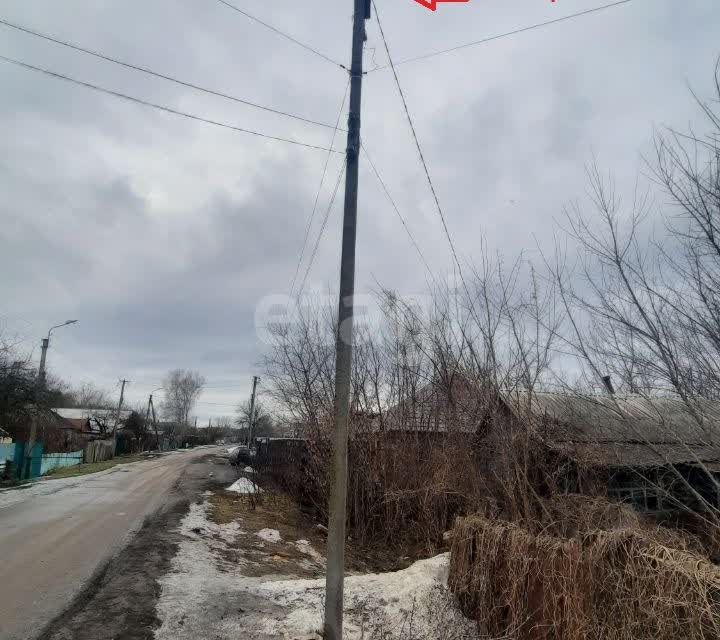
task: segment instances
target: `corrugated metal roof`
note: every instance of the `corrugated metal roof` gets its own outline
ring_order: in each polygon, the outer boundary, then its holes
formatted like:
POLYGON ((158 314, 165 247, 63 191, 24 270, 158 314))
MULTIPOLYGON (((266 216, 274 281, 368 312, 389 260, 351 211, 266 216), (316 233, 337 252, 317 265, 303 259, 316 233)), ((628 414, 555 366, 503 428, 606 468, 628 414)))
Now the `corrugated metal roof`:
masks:
POLYGON ((702 465, 713 471, 720 471, 720 452, 716 446, 671 444, 661 444, 610 442, 560 442, 551 444, 551 448, 581 463, 589 466, 624 467, 638 467, 643 468, 664 466, 670 464, 685 464, 702 465))
MULTIPOLYGON (((643 467, 685 463, 694 464, 701 463, 714 470, 720 470, 720 402, 696 399, 689 405, 679 398, 665 397, 623 396, 546 392, 504 391, 499 393, 499 399, 516 417, 523 421, 529 418, 550 447, 590 464, 625 467, 643 467)), ((484 391, 478 386, 460 377, 453 386, 451 403, 442 386, 429 384, 419 389, 416 396, 389 409, 383 417, 385 430, 476 433, 484 417, 498 409, 498 394, 484 391)), ((379 430, 379 420, 374 420, 372 429, 379 430)))
MULTIPOLYGON (((98 417, 114 419, 117 414, 116 409, 99 409, 77 408, 59 408, 51 410, 53 411, 63 418, 70 419, 86 419, 97 416, 98 417)), ((120 412, 121 421, 127 419, 132 412, 133 411, 125 409, 120 412)))
POLYGON ((643 468, 682 464, 701 465, 711 471, 720 471, 720 403, 702 399, 687 403, 679 398, 668 397, 618 396, 571 393, 529 392, 518 391, 502 393, 505 404, 521 419, 531 417, 537 428, 547 427, 546 436, 550 447, 582 463, 610 467, 643 468))
POLYGON ((518 417, 532 417, 536 423, 554 424, 561 427, 553 437, 554 441, 646 443, 695 445, 720 444, 720 403, 707 400, 694 400, 689 404, 678 398, 660 397, 592 395, 518 391, 503 393, 504 401, 518 417))
MULTIPOLYGON (((450 384, 450 393, 447 385, 430 383, 418 388, 414 396, 408 397, 386 411, 382 419, 383 429, 387 431, 398 431, 440 433, 452 432, 457 433, 475 433, 488 409, 487 399, 480 392, 480 387, 461 375, 456 375, 450 384)), ((371 424, 373 430, 378 431, 382 422, 376 418, 371 424)))

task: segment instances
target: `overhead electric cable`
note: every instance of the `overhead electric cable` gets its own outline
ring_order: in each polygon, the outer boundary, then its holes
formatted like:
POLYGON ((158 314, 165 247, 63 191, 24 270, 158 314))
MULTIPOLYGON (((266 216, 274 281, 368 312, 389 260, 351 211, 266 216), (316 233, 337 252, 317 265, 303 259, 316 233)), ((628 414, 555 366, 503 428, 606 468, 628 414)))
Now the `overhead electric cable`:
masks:
MULTIPOLYGON (((395 63, 395 67, 455 52, 464 49, 488 43, 497 40, 509 37, 529 31, 572 20, 581 17, 600 12, 612 8, 630 3, 633 0, 621 0, 544 22, 534 24, 503 33, 487 37, 479 40, 466 43, 446 49, 428 53, 401 60, 395 63)), ((372 69, 369 73, 389 68, 391 65, 384 65, 372 69)))
POLYGON ((89 83, 8 57, 0 55, 0 60, 9 63, 53 77, 67 81, 102 93, 157 109, 169 113, 216 126, 255 136, 313 149, 338 153, 344 152, 325 147, 310 144, 287 138, 281 137, 239 127, 192 114, 154 103, 135 97, 89 83))
POLYGON ((380 18, 375 1, 373 0, 373 5, 375 9, 375 15, 386 52, 394 78, 412 134, 420 159, 422 165, 443 226, 444 231, 450 246, 455 261, 460 270, 460 265, 453 241, 450 235, 442 208, 439 201, 435 187, 430 176, 429 170, 416 132, 414 124, 408 108, 407 102, 398 77, 381 23, 380 18))
POLYGON ((321 227, 316 240, 310 260, 305 271, 303 279, 297 295, 298 300, 301 297, 310 271, 315 259, 318 248, 323 235, 334 203, 347 165, 343 163, 336 182, 333 193, 329 202, 327 210, 321 227))
POLYGON ((330 63, 345 70, 348 70, 344 65, 336 61, 309 45, 300 41, 294 37, 260 19, 226 0, 217 0, 218 2, 239 13, 279 35, 330 63))
MULTIPOLYGON (((324 165, 320 182, 315 198, 313 208, 306 229, 303 243, 290 288, 289 298, 292 298, 293 293, 306 248, 313 221, 317 210, 317 207, 326 176, 331 154, 332 153, 328 152, 324 165)), ((333 133, 329 147, 333 148, 340 121, 342 116, 350 84, 350 80, 348 79, 333 133)))
POLYGON ((94 50, 88 49, 76 44, 62 40, 54 36, 46 34, 0 18, 0 24, 5 26, 74 50, 123 67, 144 73, 185 87, 261 110, 293 119, 310 124, 332 129, 334 125, 314 120, 295 114, 256 103, 249 100, 204 87, 178 78, 154 71, 148 68, 123 61, 94 50))
POLYGON ((426 269, 434 282, 435 278, 434 275, 428 263, 418 244, 410 230, 408 225, 405 219, 401 213, 395 201, 389 192, 385 182, 380 175, 373 161, 368 152, 364 140, 361 147, 375 176, 377 179, 385 195, 401 222, 413 246, 418 254, 426 269))

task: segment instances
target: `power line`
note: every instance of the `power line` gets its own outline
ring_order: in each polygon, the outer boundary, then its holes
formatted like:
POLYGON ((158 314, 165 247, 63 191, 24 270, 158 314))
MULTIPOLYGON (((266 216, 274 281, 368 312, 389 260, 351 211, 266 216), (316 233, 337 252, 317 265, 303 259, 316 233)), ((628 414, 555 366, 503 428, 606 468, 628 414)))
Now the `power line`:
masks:
POLYGON ((409 110, 405 96, 398 77, 381 23, 380 18, 375 1, 372 0, 375 8, 375 15, 389 62, 404 109, 421 162, 432 194, 443 226, 444 231, 450 246, 454 259, 460 270, 461 280, 462 278, 462 273, 456 250, 448 229, 443 211, 441 206, 433 183, 429 171, 409 110))
POLYGON ((323 222, 316 240, 310 260, 305 271, 303 279, 297 295, 298 299, 300 299, 304 289, 308 275, 314 262, 319 245, 325 229, 343 176, 347 165, 343 163, 336 182, 323 222))
POLYGON ((67 76, 8 57, 0 55, 0 60, 31 70, 76 84, 102 93, 157 109, 169 113, 224 128, 268 139, 313 149, 338 153, 343 153, 337 150, 301 142, 287 138, 275 136, 243 128, 180 111, 166 106, 160 105, 141 99, 67 76))
POLYGON ((458 269, 459 276, 470 306, 470 311, 477 320, 478 317, 473 298, 463 274, 462 266, 459 260, 453 241, 446 223, 445 217, 441 206, 433 183, 429 171, 409 110, 392 58, 389 48, 381 23, 375 0, 371 0, 375 9, 375 14, 388 59, 398 91, 402 101, 405 112, 413 137, 429 186, 433 196, 454 261, 458 269))
POLYGON ((390 203, 401 222, 413 246, 417 252, 426 269, 433 280, 435 280, 434 275, 424 255, 410 230, 406 221, 399 210, 395 201, 392 197, 385 183, 379 173, 374 163, 367 150, 364 140, 361 147, 386 197, 390 203))
POLYGON ((220 3, 254 21, 277 34, 330 63, 345 70, 348 70, 344 65, 334 60, 311 46, 300 41, 283 31, 267 23, 253 15, 231 3, 225 0, 216 0, 220 3))
MULTIPOLYGON (((230 379, 224 381, 221 379, 217 382, 203 385, 203 390, 223 389, 236 390, 243 386, 247 381, 245 379, 234 381, 230 379)), ((161 381, 153 381, 143 378, 139 379, 135 379, 133 382, 138 385, 146 387, 153 386, 161 386, 165 383, 161 381)))
MULTIPOLYGON (((622 5, 627 4, 633 0, 621 0, 579 12, 551 20, 531 25, 500 34, 491 36, 475 41, 455 46, 450 48, 405 59, 395 63, 395 67, 451 53, 463 49, 480 45, 522 33, 556 24, 603 11, 612 8, 622 5)), ((392 65, 384 65, 372 69, 369 73, 389 68, 392 65)))
POLYGON ((239 381, 236 385, 207 385, 203 386, 203 390, 212 390, 210 391, 219 390, 239 390, 244 383, 239 381))
MULTIPOLYGON (((319 187, 315 197, 313 209, 306 228, 304 239, 300 254, 290 288, 289 298, 291 299, 305 252, 312 224, 314 220, 319 200, 329 164, 331 153, 328 152, 324 165, 319 187)), ((348 80, 345 90, 330 144, 331 149, 334 145, 335 137, 337 133, 339 124, 344 108, 350 84, 350 80, 348 80)))
POLYGON ((189 88, 211 95, 229 100, 268 112, 298 120, 310 124, 327 128, 333 128, 333 125, 317 121, 294 114, 252 102, 248 100, 197 85, 193 83, 151 70, 151 69, 123 61, 104 54, 58 38, 8 21, 0 18, 0 24, 25 33, 69 48, 121 66, 130 69, 144 73, 189 88))

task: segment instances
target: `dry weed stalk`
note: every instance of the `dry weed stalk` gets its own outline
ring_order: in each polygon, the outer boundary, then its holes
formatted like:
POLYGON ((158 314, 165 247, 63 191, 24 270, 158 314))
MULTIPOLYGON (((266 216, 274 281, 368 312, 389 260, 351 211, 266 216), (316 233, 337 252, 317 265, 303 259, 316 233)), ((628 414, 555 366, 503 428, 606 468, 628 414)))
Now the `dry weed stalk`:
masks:
POLYGON ((517 640, 573 640, 583 638, 610 640, 667 640, 681 638, 704 640, 720 637, 720 570, 700 555, 667 546, 649 530, 620 528, 608 531, 597 531, 570 538, 533 534, 517 524, 494 522, 476 516, 460 520, 454 531, 449 584, 452 591, 458 595, 464 613, 477 621, 484 633, 501 635, 511 630, 517 640))

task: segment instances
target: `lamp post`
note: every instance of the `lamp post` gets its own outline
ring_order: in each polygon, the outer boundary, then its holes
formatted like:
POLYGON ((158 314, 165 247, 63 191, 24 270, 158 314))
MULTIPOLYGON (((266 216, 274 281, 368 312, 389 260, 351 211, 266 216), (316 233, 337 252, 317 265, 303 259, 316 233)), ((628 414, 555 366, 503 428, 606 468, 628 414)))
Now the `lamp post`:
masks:
POLYGON ((30 432, 25 451, 25 478, 31 478, 32 453, 37 435, 37 427, 40 399, 40 392, 45 387, 46 369, 46 357, 52 331, 61 327, 77 323, 79 320, 69 320, 61 324, 51 327, 48 332, 47 337, 42 340, 42 347, 40 363, 34 391, 35 406, 32 415, 30 432))
POLYGON ((38 373, 38 383, 42 388, 45 384, 46 368, 46 357, 52 331, 58 328, 77 323, 79 320, 69 320, 61 324, 53 326, 49 330, 46 338, 42 340, 42 347, 40 363, 38 373))

